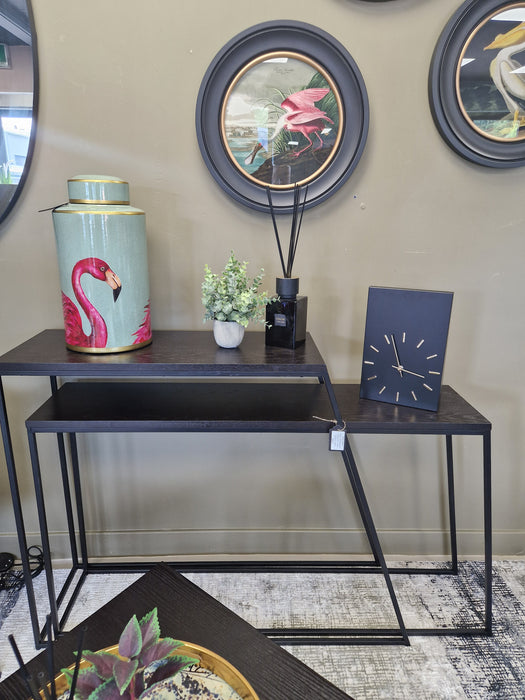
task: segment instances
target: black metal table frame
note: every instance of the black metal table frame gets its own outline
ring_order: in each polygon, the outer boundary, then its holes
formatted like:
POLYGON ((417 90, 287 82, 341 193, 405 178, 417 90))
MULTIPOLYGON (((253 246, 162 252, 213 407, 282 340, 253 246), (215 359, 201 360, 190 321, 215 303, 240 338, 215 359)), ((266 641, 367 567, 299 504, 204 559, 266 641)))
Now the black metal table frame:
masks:
MULTIPOLYGON (((9 354, 0 359, 0 374, 49 375, 51 380, 52 398, 39 409, 26 422, 39 516, 52 621, 57 633, 61 631, 82 584, 88 574, 103 571, 145 571, 149 564, 95 564, 88 561, 76 438, 76 432, 176 431, 281 432, 305 432, 326 433, 331 425, 312 419, 311 414, 296 417, 286 416, 266 421, 245 419, 240 430, 238 415, 233 421, 171 418, 146 421, 134 415, 116 426, 106 418, 93 415, 86 420, 64 415, 54 403, 62 392, 84 391, 75 381, 58 388, 57 376, 97 377, 101 374, 114 379, 119 376, 136 377, 144 375, 136 367, 122 371, 121 360, 116 363, 75 359, 74 363, 52 367, 46 360, 22 365, 1 363, 9 354), (73 566, 60 595, 55 594, 41 474, 36 439, 38 432, 56 432, 73 566), (76 526, 71 494, 64 434, 68 434, 76 508, 76 526), (76 576, 74 589, 60 621, 57 612, 76 576), (76 542, 77 532, 79 537, 80 558, 76 542)), ((446 434, 452 566, 439 569, 399 569, 387 567, 348 438, 341 453, 373 555, 373 561, 253 562, 178 562, 172 566, 179 571, 303 571, 333 573, 369 572, 383 574, 399 627, 393 629, 317 628, 286 628, 261 630, 281 644, 409 644, 409 635, 490 634, 492 601, 491 582, 490 458, 490 432, 483 430, 485 553, 485 619, 482 627, 406 629, 391 579, 390 573, 454 573, 458 572, 453 477, 452 434, 462 433, 456 426, 448 433, 440 428, 439 434, 446 434)), ((173 367, 154 365, 155 376, 244 377, 312 377, 319 381, 318 389, 299 384, 292 387, 292 393, 300 392, 302 399, 315 401, 306 407, 320 410, 331 409, 334 423, 343 424, 340 406, 326 367, 312 340, 306 340, 319 360, 311 364, 301 365, 302 355, 298 359, 284 358, 283 367, 274 362, 268 366, 231 364, 200 367, 194 364, 174 372, 173 367)), ((43 643, 26 552, 26 538, 4 396, 1 390, 1 413, 2 431, 35 641, 38 647, 43 643)), ((369 426, 349 423, 348 432, 390 432, 369 426)), ((283 385, 268 386, 269 391, 287 392, 283 385)), ((245 395, 240 405, 246 408, 245 395)), ((145 375, 153 376, 150 368, 145 375)))

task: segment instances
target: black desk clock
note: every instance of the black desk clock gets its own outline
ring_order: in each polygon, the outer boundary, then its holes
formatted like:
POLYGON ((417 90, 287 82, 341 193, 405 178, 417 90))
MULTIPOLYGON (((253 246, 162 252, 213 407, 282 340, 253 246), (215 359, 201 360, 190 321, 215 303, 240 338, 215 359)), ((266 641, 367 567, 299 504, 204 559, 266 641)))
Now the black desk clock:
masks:
POLYGON ((360 393, 360 397, 390 403, 436 411, 438 407, 452 303, 453 293, 447 292, 380 287, 369 287, 360 393))

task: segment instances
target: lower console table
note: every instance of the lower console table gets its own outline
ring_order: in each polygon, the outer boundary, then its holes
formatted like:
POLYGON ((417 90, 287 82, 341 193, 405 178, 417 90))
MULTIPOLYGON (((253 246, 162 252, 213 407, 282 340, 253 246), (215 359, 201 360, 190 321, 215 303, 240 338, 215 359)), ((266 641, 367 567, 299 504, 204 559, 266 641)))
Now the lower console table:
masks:
MULTIPOLYGON (((334 425, 347 431, 341 453, 372 552, 372 561, 256 562, 177 563, 174 567, 180 571, 310 571, 333 573, 373 572, 383 575, 399 627, 388 629, 272 629, 263 631, 281 644, 409 643, 409 634, 491 634, 492 589, 491 556, 490 423, 452 389, 444 386, 439 411, 435 413, 359 399, 358 384, 332 385, 325 364, 310 336, 298 350, 266 348, 260 333, 247 333, 239 350, 216 349, 210 334, 202 332, 157 332, 151 347, 113 356, 87 356, 65 350, 61 331, 46 331, 0 358, 0 375, 49 375, 53 394, 26 421, 44 555, 51 616, 55 632, 60 633, 86 575, 100 571, 147 570, 146 564, 95 564, 89 561, 83 512, 81 474, 76 442, 77 433, 104 432, 272 432, 325 433, 334 425), (347 435, 352 433, 445 435, 446 443, 452 565, 431 573, 457 574, 452 436, 466 434, 483 437, 483 469, 485 548, 485 610, 479 614, 482 624, 474 627, 406 629, 392 583, 391 573, 430 573, 421 569, 388 569, 347 435), (64 588, 55 595, 43 485, 36 435, 44 432, 57 434, 68 530, 73 566, 64 588), (188 378, 196 376, 214 381, 158 382, 153 377, 188 378), (79 379, 109 378, 113 381, 69 381, 58 387, 57 376, 79 379), (264 377, 263 383, 229 381, 236 378, 264 377), (60 620, 58 611, 71 587, 73 591, 60 620), (147 382, 114 381, 123 378, 148 378, 147 382), (66 435, 69 443, 69 461, 64 440, 66 435), (296 381, 307 376, 312 382, 296 381)), ((43 644, 26 553, 26 540, 4 397, 1 392, 1 414, 4 443, 36 646, 43 644)))

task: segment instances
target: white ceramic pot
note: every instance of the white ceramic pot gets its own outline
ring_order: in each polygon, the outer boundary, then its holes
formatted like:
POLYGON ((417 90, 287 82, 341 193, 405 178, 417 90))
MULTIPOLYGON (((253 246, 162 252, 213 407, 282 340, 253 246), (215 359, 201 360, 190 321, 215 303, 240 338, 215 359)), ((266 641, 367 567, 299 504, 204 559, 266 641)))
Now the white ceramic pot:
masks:
POLYGON ((234 321, 222 321, 214 320, 213 325, 213 329, 215 341, 220 347, 227 348, 235 348, 239 346, 243 338, 245 330, 244 326, 234 321))

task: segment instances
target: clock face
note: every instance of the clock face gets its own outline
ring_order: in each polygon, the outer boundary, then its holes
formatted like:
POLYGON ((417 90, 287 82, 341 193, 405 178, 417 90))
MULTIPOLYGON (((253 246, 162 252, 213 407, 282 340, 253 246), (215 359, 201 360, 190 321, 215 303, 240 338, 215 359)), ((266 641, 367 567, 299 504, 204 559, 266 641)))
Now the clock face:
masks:
POLYGON ((453 294, 448 292, 371 287, 369 291, 363 355, 360 397, 429 410, 437 410, 439 402, 445 353, 453 294))

